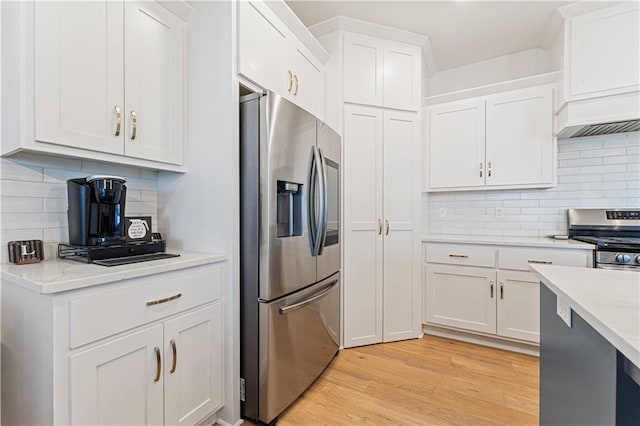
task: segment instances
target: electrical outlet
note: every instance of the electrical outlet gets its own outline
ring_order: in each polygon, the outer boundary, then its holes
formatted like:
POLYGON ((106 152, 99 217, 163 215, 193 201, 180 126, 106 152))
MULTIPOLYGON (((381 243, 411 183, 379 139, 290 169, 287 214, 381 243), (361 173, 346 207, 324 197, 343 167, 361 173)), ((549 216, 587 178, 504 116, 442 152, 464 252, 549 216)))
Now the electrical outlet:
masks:
POLYGON ((497 207, 495 210, 495 217, 498 218, 504 218, 504 209, 501 207, 497 207))
POLYGON ((443 218, 446 217, 447 213, 446 212, 446 208, 439 208, 438 215, 439 213, 439 217, 443 218))
POLYGON ((569 305, 563 300, 559 297, 557 297, 557 314, 567 325, 567 326, 571 328, 571 309, 569 305))

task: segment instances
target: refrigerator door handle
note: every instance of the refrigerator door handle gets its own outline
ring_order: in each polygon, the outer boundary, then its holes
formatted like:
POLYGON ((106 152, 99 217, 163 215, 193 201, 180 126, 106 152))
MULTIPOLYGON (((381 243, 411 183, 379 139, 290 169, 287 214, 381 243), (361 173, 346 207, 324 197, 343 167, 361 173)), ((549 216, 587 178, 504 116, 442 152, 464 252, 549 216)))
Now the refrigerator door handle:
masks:
POLYGON ((317 147, 314 145, 312 148, 308 175, 307 208, 308 227, 310 248, 312 256, 318 256, 320 237, 320 227, 318 222, 320 219, 320 212, 319 207, 321 196, 318 195, 318 192, 322 193, 323 189, 320 182, 319 175, 321 168, 320 158, 317 147))
POLYGON ((328 208, 327 207, 328 198, 327 189, 326 164, 324 155, 321 149, 318 149, 320 160, 320 179, 321 183, 319 216, 321 220, 319 227, 319 238, 317 255, 322 255, 326 237, 328 208))
POLYGON ((314 302, 315 301, 323 297, 333 290, 334 287, 338 284, 338 280, 333 280, 322 290, 308 298, 299 302, 281 307, 278 310, 280 315, 284 315, 290 312, 294 311, 314 302))

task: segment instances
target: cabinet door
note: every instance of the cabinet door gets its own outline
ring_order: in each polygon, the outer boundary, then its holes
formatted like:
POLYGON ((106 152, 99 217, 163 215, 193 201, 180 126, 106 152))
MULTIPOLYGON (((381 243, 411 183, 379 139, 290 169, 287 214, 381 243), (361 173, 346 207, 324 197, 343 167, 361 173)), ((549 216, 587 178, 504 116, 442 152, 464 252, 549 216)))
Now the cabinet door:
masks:
POLYGON ((420 186, 419 122, 417 113, 392 111, 384 111, 384 140, 383 161, 384 173, 383 196, 384 228, 383 297, 384 315, 383 338, 385 342, 417 337, 420 333, 420 280, 420 205, 418 199, 421 192, 420 186))
POLYGON ((300 106, 318 117, 323 110, 323 97, 324 93, 322 65, 318 60, 313 57, 309 51, 300 44, 296 42, 292 42, 291 59, 294 81, 290 96, 293 101, 300 106))
POLYGON ((486 103, 486 186, 553 183, 553 96, 551 87, 538 87, 529 89, 513 91, 488 97, 486 103))
POLYGON ((570 96, 585 95, 603 91, 618 93, 637 89, 640 82, 640 4, 636 2, 626 2, 623 4, 609 7, 575 17, 570 20, 570 45, 569 55, 570 96))
POLYGON ((429 122, 428 145, 429 182, 432 189, 483 186, 485 181, 484 161, 485 139, 485 99, 472 99, 463 101, 444 104, 429 108, 428 118, 429 122))
POLYGON ((35 98, 35 139, 39 141, 116 154, 123 154, 123 128, 117 129, 117 107, 124 111, 123 48, 123 3, 108 1, 76 2, 56 1, 52 2, 35 2, 35 52, 34 56, 35 98))
POLYGON ((420 96, 422 95, 420 86, 421 80, 421 50, 417 47, 404 44, 385 41, 384 44, 383 103, 385 107, 399 109, 418 111, 420 107, 420 96))
POLYGON ((380 109, 347 105, 345 109, 343 149, 345 238, 344 239, 344 346, 349 347, 382 342, 383 288, 382 237, 383 115, 380 109))
POLYGON ((122 337, 70 356, 70 424, 125 425, 136 425, 163 424, 163 378, 161 363, 167 359, 162 359, 163 326, 160 324, 122 337))
POLYGON ((497 334, 503 336, 539 343, 539 280, 531 272, 497 271, 498 291, 497 314, 497 334))
POLYGON ((349 34, 344 35, 343 87, 344 102, 358 103, 376 106, 382 106, 383 100, 383 75, 384 71, 383 60, 384 41, 379 39, 358 34, 349 34))
POLYGON ((186 25, 182 20, 159 4, 154 2, 126 1, 125 6, 125 120, 126 124, 125 155, 135 157, 175 164, 183 164, 185 93, 185 55, 186 25))
POLYGON ((263 2, 239 1, 238 6, 238 72, 258 85, 282 95, 289 92, 292 88, 293 81, 289 79, 287 72, 291 70, 292 76, 294 71, 287 68, 287 43, 288 35, 283 24, 279 21, 270 9, 263 2))
POLYGON ((194 425, 222 406, 222 331, 223 325, 222 306, 219 302, 205 308, 179 317, 165 323, 164 369, 165 397, 165 423, 172 425, 194 425))
POLYGON ((496 289, 495 282, 496 274, 495 269, 443 265, 435 264, 427 264, 426 273, 425 294, 426 322, 468 330, 496 334, 496 289))

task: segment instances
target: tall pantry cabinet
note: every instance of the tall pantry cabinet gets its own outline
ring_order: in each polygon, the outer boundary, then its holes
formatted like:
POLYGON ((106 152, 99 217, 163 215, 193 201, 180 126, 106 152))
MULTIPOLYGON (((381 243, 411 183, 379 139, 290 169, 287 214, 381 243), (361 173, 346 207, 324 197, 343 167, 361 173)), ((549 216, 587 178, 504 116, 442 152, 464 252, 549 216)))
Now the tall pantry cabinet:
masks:
POLYGON ((420 118, 419 113, 421 50, 416 46, 339 29, 319 36, 319 40, 331 54, 327 67, 327 97, 325 115, 327 121, 341 131, 343 138, 343 210, 344 214, 343 267, 343 326, 344 346, 349 347, 418 337, 421 333, 420 206, 421 189, 420 118))

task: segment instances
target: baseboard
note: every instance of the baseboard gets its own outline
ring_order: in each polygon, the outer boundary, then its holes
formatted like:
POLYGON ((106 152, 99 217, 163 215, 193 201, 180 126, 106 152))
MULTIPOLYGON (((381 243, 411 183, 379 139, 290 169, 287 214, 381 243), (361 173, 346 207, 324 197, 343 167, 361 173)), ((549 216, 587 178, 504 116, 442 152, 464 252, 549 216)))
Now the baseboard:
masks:
POLYGON ((448 338, 466 342, 524 354, 539 357, 539 346, 534 344, 529 344, 487 336, 470 333, 427 324, 423 324, 423 331, 425 334, 448 338))

